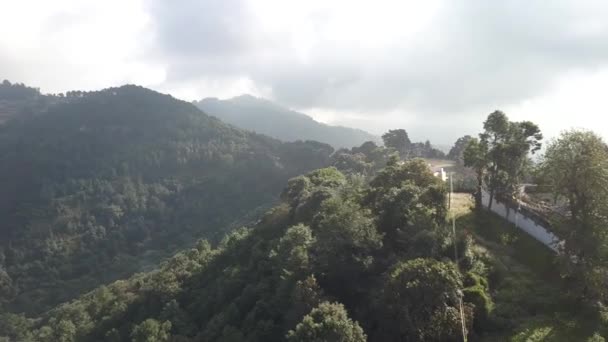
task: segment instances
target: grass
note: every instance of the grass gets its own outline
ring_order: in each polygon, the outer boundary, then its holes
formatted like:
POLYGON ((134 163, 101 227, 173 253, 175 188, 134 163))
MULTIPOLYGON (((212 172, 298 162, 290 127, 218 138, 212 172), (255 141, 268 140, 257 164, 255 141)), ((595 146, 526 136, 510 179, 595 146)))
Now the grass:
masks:
POLYGON ((563 293, 559 271, 555 263, 555 253, 510 223, 491 213, 485 211, 476 216, 472 211, 473 199, 469 194, 455 193, 452 198, 451 211, 457 219, 457 230, 462 233, 472 234, 475 243, 475 247, 478 253, 487 255, 495 270, 490 277, 490 290, 494 305, 492 320, 497 326, 494 332, 481 336, 480 340, 489 342, 498 341, 527 342, 540 341, 585 341, 593 334, 594 328, 578 309, 577 305, 569 300, 563 293))
POLYGON ((473 205, 473 199, 471 194, 465 193, 455 193, 451 195, 450 212, 455 215, 457 219, 471 213, 471 209, 473 205))

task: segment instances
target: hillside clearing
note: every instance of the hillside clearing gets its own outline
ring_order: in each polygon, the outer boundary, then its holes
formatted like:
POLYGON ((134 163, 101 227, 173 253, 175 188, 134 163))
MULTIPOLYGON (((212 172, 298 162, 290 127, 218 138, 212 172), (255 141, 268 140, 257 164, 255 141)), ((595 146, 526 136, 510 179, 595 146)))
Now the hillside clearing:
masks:
POLYGON ((572 302, 564 295, 558 270, 555 263, 555 255, 544 246, 511 224, 488 212, 482 212, 478 218, 472 213, 473 201, 471 195, 457 192, 452 199, 452 211, 457 219, 456 227, 460 233, 471 234, 475 242, 475 248, 482 249, 488 252, 496 268, 500 270, 490 281, 490 289, 494 305, 491 320, 503 326, 495 332, 481 337, 481 341, 584 341, 592 335, 594 328, 591 318, 587 319, 585 314, 577 310, 579 306, 572 302))

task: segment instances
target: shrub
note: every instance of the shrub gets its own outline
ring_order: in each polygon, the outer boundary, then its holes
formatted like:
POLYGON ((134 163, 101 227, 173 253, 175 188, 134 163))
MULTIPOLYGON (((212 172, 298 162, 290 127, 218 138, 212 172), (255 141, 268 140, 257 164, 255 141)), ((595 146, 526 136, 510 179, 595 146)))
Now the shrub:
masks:
POLYGON ((474 327, 477 331, 481 331, 482 327, 484 327, 488 321, 489 316, 493 309, 493 303, 484 286, 480 284, 476 284, 476 285, 463 289, 464 301, 471 303, 475 306, 474 313, 475 320, 474 321, 474 327))
POLYGON ((587 342, 605 342, 605 340, 602 336, 597 333, 594 334, 585 341, 587 342))

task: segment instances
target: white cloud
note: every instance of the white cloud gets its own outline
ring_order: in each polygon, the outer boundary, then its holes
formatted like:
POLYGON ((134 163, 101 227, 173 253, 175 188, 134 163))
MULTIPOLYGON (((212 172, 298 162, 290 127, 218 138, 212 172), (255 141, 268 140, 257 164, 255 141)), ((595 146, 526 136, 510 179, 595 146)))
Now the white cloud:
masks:
POLYGON ((460 135, 477 133, 486 115, 495 109, 501 109, 514 119, 529 119, 538 123, 548 136, 572 126, 588 127, 608 136, 603 114, 608 109, 601 93, 608 83, 608 3, 599 0, 513 1, 384 0, 371 1, 347 0, 230 0, 216 1, 184 0, 176 1, 154 0, 71 0, 47 1, 21 0, 4 3, 0 12, 0 77, 41 87, 43 91, 56 92, 74 89, 94 89, 127 83, 137 83, 189 100, 210 96, 229 97, 245 93, 271 98, 288 107, 305 111, 326 122, 353 126, 377 133, 396 127, 407 128, 413 138, 449 143, 460 135))
POLYGON ((528 99, 506 108, 513 120, 530 120, 538 123, 547 138, 556 137, 561 131, 573 128, 579 128, 592 130, 608 139, 608 98, 605 93, 608 88, 608 66, 598 70, 588 71, 574 70, 561 76, 552 87, 540 96, 528 99))
POLYGON ((150 18, 144 10, 142 1, 125 1, 119 0, 87 1, 71 0, 49 1, 19 0, 4 4, 0 13, 0 58, 4 62, 0 67, 0 72, 5 78, 38 86, 49 92, 58 92, 73 89, 93 89, 131 82, 149 85, 161 82, 164 78, 164 71, 162 67, 144 62, 142 54, 152 42, 150 34, 150 18))

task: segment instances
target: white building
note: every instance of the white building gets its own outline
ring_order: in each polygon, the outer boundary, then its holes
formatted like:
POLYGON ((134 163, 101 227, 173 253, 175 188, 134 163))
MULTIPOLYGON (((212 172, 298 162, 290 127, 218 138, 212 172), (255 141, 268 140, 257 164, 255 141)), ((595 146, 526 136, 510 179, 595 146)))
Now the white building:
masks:
POLYGON ((429 165, 433 171, 434 176, 439 177, 442 181, 446 182, 448 179, 447 171, 446 173, 444 169, 445 168, 439 168, 438 170, 434 170, 432 166, 432 165, 429 164, 429 165))

